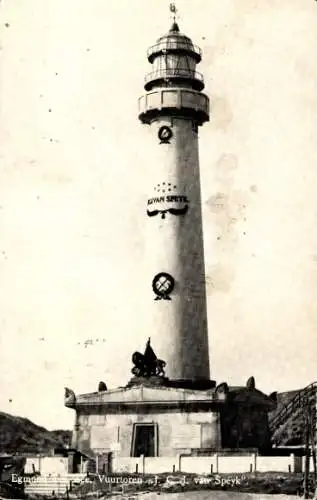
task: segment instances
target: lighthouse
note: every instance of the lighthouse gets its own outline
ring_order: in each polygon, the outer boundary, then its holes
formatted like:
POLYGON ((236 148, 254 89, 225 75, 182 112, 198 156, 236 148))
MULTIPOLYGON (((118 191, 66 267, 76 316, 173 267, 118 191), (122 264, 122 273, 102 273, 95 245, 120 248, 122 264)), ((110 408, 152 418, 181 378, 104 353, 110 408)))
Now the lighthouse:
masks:
POLYGON ((203 75, 195 70, 201 59, 201 50, 180 30, 175 18, 170 30, 148 49, 147 56, 153 70, 146 75, 144 88, 146 92, 139 99, 139 120, 150 128, 152 145, 148 166, 151 180, 148 190, 144 213, 146 228, 145 280, 148 292, 145 307, 148 334, 155 351, 166 363, 166 376, 173 381, 205 381, 210 380, 203 233, 199 157, 199 127, 209 120, 209 98, 203 92, 204 84, 203 75))
MULTIPOLYGON (((91 461, 99 474, 106 472, 158 473, 163 471, 210 472, 214 466, 220 473, 218 460, 214 461, 215 452, 222 449, 247 448, 267 449, 270 442, 268 412, 275 407, 275 401, 255 388, 255 380, 252 375, 244 386, 229 386, 226 382, 218 383, 210 379, 209 363, 202 216, 198 145, 198 130, 209 118, 209 99, 203 92, 204 86, 203 77, 195 69, 201 58, 201 52, 188 37, 181 33, 174 19, 171 29, 150 48, 147 54, 153 70, 145 76, 145 94, 139 98, 139 120, 149 128, 151 145, 148 161, 150 183, 142 215, 145 223, 146 251, 144 260, 146 293, 143 315, 147 318, 145 335, 147 340, 144 354, 137 351, 132 354, 132 377, 124 387, 110 388, 101 380, 97 386, 97 391, 77 395, 71 388, 65 388, 65 405, 75 411, 75 423, 72 438, 72 448, 81 452, 91 461)), ((69 472, 76 472, 75 455, 73 469, 69 472)))

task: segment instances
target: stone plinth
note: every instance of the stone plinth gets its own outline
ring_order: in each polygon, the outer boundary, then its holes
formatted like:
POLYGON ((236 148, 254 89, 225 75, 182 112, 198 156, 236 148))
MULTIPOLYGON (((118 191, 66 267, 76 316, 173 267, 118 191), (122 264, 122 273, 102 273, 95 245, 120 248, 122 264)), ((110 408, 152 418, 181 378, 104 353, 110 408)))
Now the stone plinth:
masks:
POLYGON ((147 379, 147 383, 141 383, 129 387, 95 393, 79 395, 70 403, 65 405, 76 410, 77 418, 77 426, 73 446, 86 453, 101 454, 113 452, 122 457, 137 456, 137 442, 139 429, 143 432, 150 428, 153 435, 153 456, 171 456, 183 452, 190 453, 192 449, 218 449, 221 445, 220 418, 220 409, 225 402, 227 396, 223 393, 217 393, 214 389, 206 390, 191 390, 152 384, 147 379))

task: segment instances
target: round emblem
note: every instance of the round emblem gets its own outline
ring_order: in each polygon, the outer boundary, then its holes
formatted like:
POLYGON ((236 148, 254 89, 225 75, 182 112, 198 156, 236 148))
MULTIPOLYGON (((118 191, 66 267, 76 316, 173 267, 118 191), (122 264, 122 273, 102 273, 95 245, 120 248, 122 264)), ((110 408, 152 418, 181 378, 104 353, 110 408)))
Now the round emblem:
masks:
POLYGON ((159 129, 158 134, 159 140, 160 138, 161 143, 169 143, 169 141, 171 138, 173 134, 171 129, 167 126, 161 126, 159 129))
POLYGON ((152 283, 152 287, 154 292, 157 296, 155 300, 159 300, 161 299, 168 300, 172 300, 169 296, 169 294, 173 291, 175 282, 173 277, 169 274, 164 272, 161 272, 156 275, 153 279, 152 283))

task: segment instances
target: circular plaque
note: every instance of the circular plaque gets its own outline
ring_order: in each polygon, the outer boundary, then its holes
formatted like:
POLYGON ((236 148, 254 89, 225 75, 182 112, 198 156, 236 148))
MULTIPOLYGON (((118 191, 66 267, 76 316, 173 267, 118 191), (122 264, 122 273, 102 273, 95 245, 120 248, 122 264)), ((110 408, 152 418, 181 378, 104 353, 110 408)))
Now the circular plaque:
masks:
POLYGON ((167 126, 161 126, 159 129, 158 134, 159 140, 160 138, 161 143, 169 143, 170 140, 173 134, 171 128, 167 126))
POLYGON ((173 291, 175 283, 175 280, 170 274, 163 272, 156 274, 152 282, 152 287, 155 294, 160 298, 168 300, 170 299, 169 294, 173 291))

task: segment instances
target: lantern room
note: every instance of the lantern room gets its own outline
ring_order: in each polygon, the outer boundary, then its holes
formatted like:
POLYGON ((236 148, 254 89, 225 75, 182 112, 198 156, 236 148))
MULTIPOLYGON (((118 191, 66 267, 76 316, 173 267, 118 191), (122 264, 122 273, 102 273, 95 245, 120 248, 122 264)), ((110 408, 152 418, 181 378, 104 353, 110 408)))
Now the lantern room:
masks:
POLYGON ((146 75, 145 80, 145 90, 149 91, 155 87, 160 87, 181 86, 200 91, 204 89, 204 83, 202 74, 196 71, 196 65, 201 61, 201 49, 193 44, 190 38, 180 32, 178 25, 175 21, 167 34, 159 38, 156 43, 148 49, 147 56, 150 63, 153 64, 153 71, 146 75))

